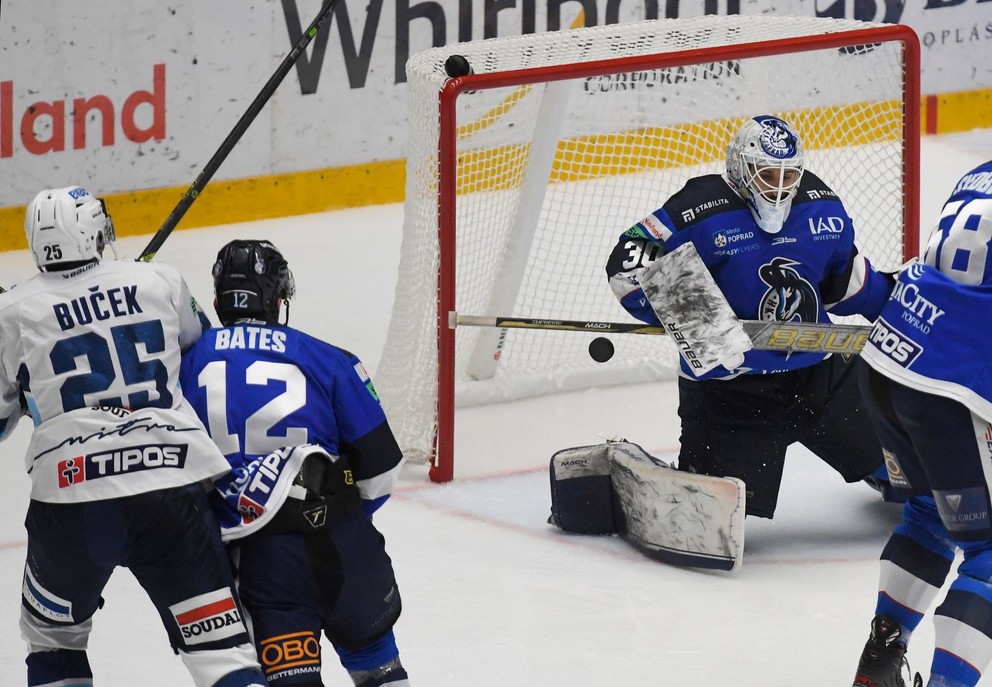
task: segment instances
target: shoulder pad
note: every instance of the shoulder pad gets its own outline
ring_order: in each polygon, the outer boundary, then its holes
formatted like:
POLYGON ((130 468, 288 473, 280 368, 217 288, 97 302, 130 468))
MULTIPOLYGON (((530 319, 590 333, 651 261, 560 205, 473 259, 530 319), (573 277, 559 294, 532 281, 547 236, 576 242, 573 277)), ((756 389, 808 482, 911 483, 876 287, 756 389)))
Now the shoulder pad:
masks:
POLYGON ((813 173, 807 170, 804 173, 795 197, 792 203, 796 204, 813 201, 820 201, 827 200, 840 201, 839 196, 826 183, 813 173))
POLYGON ((681 190, 674 194, 663 206, 677 231, 681 230, 714 215, 733 210, 746 208, 742 200, 720 175, 712 174, 690 179, 681 190))

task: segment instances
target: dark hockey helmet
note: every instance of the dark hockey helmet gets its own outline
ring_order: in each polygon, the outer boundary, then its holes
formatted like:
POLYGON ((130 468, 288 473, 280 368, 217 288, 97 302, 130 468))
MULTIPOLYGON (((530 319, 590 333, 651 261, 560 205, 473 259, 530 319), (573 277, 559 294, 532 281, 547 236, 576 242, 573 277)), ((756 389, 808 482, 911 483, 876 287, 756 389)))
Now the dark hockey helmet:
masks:
POLYGON ((259 319, 271 324, 278 324, 282 301, 289 301, 295 294, 295 281, 286 261, 280 252, 272 243, 262 240, 234 240, 227 244, 219 251, 213 270, 216 312, 223 325, 227 326, 240 319, 259 319))

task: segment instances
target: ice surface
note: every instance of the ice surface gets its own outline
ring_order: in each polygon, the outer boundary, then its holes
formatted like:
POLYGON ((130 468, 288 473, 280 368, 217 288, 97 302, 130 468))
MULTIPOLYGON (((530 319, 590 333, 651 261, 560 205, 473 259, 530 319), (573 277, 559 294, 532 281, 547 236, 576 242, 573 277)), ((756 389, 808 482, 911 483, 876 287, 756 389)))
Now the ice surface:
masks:
MULTIPOLYGON (((748 519, 743 568, 732 574, 674 568, 645 558, 619 539, 565 535, 546 524, 550 504, 547 464, 554 451, 623 435, 665 460, 673 460, 679 436, 675 383, 601 389, 460 410, 457 419, 455 482, 431 485, 422 466, 406 466, 399 491, 375 517, 395 563, 405 609, 396 629, 402 657, 415 687, 609 687, 620 684, 758 687, 795 682, 848 686, 867 633, 876 593, 877 557, 899 513, 864 484, 849 485, 800 447, 790 453, 775 521, 748 519)), ((210 266, 218 248, 232 238, 269 238, 287 255, 299 285, 290 318, 295 325, 358 354, 375 374, 391 306, 400 244, 402 207, 389 206, 175 233, 156 258, 180 267, 200 301, 210 304, 210 266)), ((96 616, 89 654, 99 687, 171 687, 191 684, 179 658, 172 654, 151 604, 126 571, 117 571, 105 592, 106 606, 96 616)), ((30 485, 22 461, 30 429, 25 423, 2 448, 5 465, 0 494, 0 687, 25 684, 24 651, 17 626, 25 537, 22 523, 30 485)), ((924 238, 956 180, 968 169, 992 156, 992 130, 924 139, 922 213, 924 238)), ((15 283, 35 270, 27 252, 0 253, 2 284, 15 283)), ((928 672, 933 633, 927 618, 914 636, 908 657, 917 669, 928 672)), ((351 683, 330 652, 322 676, 327 687, 345 687, 351 683)), ((137 256, 148 236, 118 241, 120 253, 137 256)))

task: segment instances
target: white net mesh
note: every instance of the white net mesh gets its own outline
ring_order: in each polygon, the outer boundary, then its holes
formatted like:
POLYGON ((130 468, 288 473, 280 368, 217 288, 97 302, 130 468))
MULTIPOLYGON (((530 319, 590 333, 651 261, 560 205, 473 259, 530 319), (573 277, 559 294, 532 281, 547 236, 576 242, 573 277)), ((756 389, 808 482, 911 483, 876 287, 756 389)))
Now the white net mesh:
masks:
MULTIPOLYGON (((769 113, 788 120, 802 136, 808 152, 807 166, 837 191, 854 219, 862 249, 880 268, 893 268, 903 261, 903 45, 898 41, 744 58, 743 46, 757 42, 883 27, 856 21, 785 17, 710 16, 682 20, 660 20, 482 41, 426 51, 412 57, 407 66, 410 127, 406 211, 397 296, 376 381, 391 424, 409 460, 430 458, 435 428, 437 399, 438 189, 439 92, 448 78, 442 65, 451 53, 465 56, 477 74, 559 66, 554 79, 528 83, 526 70, 514 86, 462 93, 457 100, 456 311, 463 314, 631 322, 613 297, 605 276, 605 262, 620 233, 657 208, 693 175, 724 172, 725 147, 746 117, 769 113), (624 59, 735 45, 743 52, 681 66, 632 71, 624 59), (610 59, 612 74, 568 79, 570 65, 610 59)), ((616 353, 608 364, 596 364, 587 354, 595 333, 458 328, 455 369, 458 404, 493 401, 595 384, 625 383, 672 375, 678 359, 666 336, 613 336, 616 353)))

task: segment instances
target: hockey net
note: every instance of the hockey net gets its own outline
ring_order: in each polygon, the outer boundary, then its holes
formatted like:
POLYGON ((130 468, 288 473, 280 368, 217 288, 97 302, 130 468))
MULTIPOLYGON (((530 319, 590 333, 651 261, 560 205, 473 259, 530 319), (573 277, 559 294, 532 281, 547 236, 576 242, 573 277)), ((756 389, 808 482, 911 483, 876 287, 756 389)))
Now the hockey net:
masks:
POLYGON ((408 61, 409 134, 405 218, 395 302, 376 382, 392 427, 408 460, 432 462, 431 479, 452 479, 454 404, 487 403, 587 386, 637 382, 673 376, 678 356, 667 336, 612 336, 616 354, 606 365, 592 361, 587 348, 596 333, 462 327, 449 329, 447 314, 631 322, 612 295, 604 272, 607 257, 622 232, 651 212, 694 175, 723 172, 726 146, 748 116, 777 114, 795 126, 807 147, 807 166, 839 193, 855 222, 859 245, 878 268, 893 269, 917 251, 918 108, 919 47, 914 33, 906 27, 845 20, 755 16, 659 20, 488 40, 424 51, 408 61), (452 53, 466 57, 475 74, 450 80, 443 65, 452 53))

